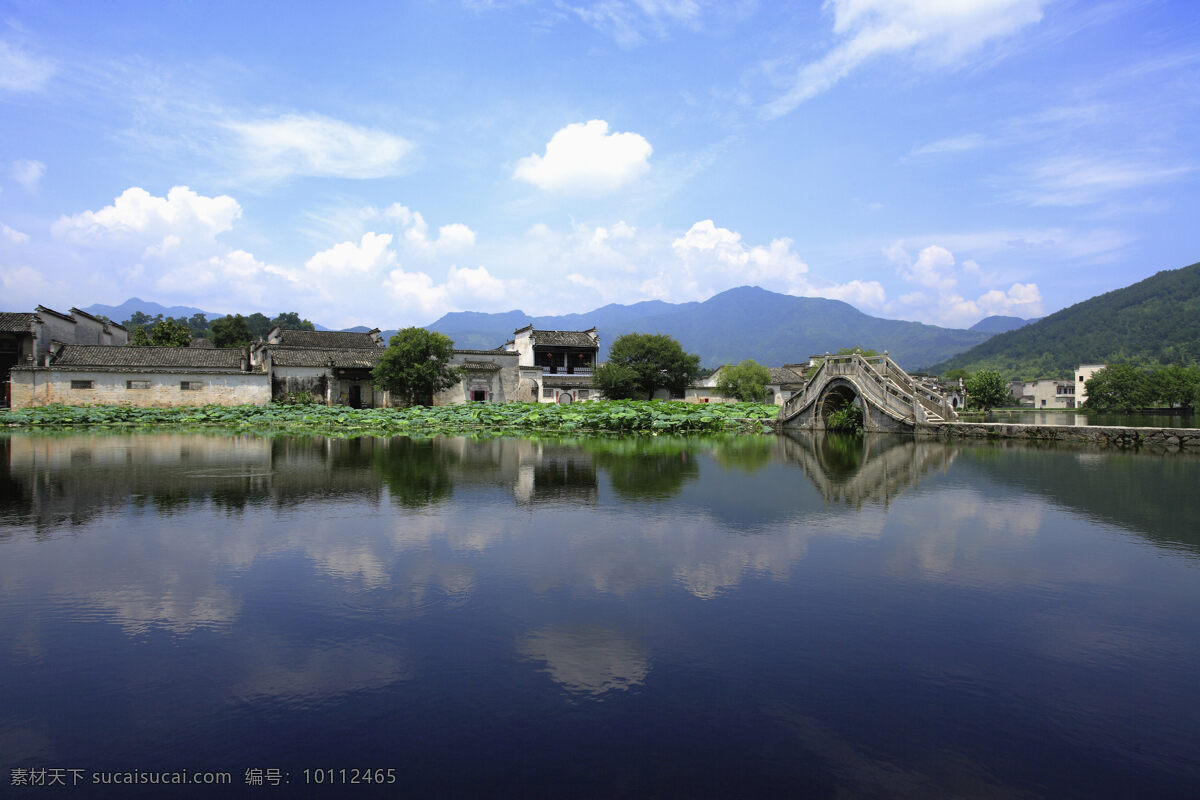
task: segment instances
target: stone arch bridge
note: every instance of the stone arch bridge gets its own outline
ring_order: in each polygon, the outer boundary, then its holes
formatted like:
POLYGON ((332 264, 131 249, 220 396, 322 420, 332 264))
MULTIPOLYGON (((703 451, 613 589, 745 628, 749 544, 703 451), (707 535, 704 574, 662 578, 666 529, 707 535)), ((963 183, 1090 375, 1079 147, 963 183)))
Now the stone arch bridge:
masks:
POLYGON ((868 431, 911 432, 918 423, 933 423, 956 420, 958 415, 947 399, 935 387, 912 378, 884 352, 881 356, 864 356, 858 353, 831 356, 827 354, 821 364, 809 373, 805 387, 785 402, 777 416, 781 427, 824 431, 829 413, 850 402, 863 409, 864 429, 868 431))

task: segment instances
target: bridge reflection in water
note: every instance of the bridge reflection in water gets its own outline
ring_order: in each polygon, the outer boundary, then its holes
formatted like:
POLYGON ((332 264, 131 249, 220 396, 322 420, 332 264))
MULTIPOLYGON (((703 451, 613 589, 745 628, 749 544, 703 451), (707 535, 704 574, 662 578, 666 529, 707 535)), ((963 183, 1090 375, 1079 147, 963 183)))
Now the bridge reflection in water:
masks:
POLYGON ((838 503, 858 508, 867 503, 888 505, 892 499, 907 490, 918 486, 923 477, 946 470, 954 460, 957 449, 936 441, 921 440, 906 436, 876 435, 857 436, 849 434, 820 431, 785 430, 778 438, 786 459, 798 464, 827 503, 838 503))

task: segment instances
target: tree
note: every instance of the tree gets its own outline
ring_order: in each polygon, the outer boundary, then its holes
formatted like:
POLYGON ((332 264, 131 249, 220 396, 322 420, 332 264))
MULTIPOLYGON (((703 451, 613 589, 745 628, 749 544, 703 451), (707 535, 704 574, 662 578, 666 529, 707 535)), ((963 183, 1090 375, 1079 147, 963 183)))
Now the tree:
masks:
POLYGON ((273 327, 271 320, 262 313, 256 312, 246 317, 246 322, 250 332, 252 340, 263 339, 273 327))
POLYGON ((140 325, 133 328, 129 343, 133 346, 158 346, 185 347, 189 345, 191 338, 187 325, 178 320, 170 318, 163 319, 159 314, 152 326, 140 325))
POLYGON ((253 337, 245 317, 238 314, 225 316, 213 321, 211 329, 214 346, 219 348, 244 346, 250 343, 253 337))
POLYGON ((209 336, 209 323, 205 313, 198 312, 187 320, 188 327, 193 337, 198 338, 203 338, 209 336))
POLYGON ((271 328, 278 327, 282 329, 293 330, 315 330, 314 324, 310 321, 306 319, 301 319, 297 312, 282 312, 270 321, 271 328))
POLYGON ((663 334, 626 334, 616 339, 610 348, 607 363, 596 371, 595 381, 607 398, 616 399, 637 396, 651 398, 657 389, 667 389, 674 396, 680 396, 699 370, 699 356, 686 353, 675 339, 663 334))
POLYGON ((1098 371, 1086 383, 1087 399, 1085 406, 1088 410, 1109 411, 1117 411, 1131 413, 1148 405, 1151 401, 1148 378, 1143 372, 1131 364, 1112 364, 1098 371))
POLYGON ((1004 404, 1011 397, 1008 385, 998 371, 984 370, 975 373, 965 381, 964 387, 969 398, 977 406, 985 410, 1004 404))
POLYGON ((409 406, 431 404, 433 394, 458 382, 462 374, 450 365, 453 349, 453 341, 443 334, 416 327, 401 329, 392 337, 379 362, 372 372, 373 383, 377 389, 391 392, 409 406))
POLYGON ((735 365, 721 369, 716 388, 719 394, 748 402, 762 402, 768 395, 767 385, 770 381, 770 373, 768 369, 751 359, 746 359, 735 365))
POLYGON ((1183 367, 1176 364, 1153 369, 1148 377, 1148 387, 1150 403, 1170 408, 1180 407, 1186 409, 1191 407, 1200 393, 1200 367, 1183 367))
POLYGON ((872 349, 867 349, 860 347, 844 347, 838 349, 836 355, 849 355, 855 353, 857 353, 866 358, 872 357, 880 355, 880 353, 872 349))

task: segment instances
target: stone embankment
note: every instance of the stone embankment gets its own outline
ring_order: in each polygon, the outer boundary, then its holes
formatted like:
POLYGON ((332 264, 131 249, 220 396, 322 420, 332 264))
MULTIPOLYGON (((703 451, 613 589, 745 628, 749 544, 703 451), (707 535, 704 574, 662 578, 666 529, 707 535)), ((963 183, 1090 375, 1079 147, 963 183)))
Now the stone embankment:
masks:
POLYGON ((1074 442, 1121 448, 1136 448, 1143 447, 1173 451, 1184 449, 1200 451, 1200 428, 1166 428, 1111 426, 1083 426, 955 422, 951 423, 918 423, 914 435, 950 439, 1022 439, 1026 440, 1074 442))

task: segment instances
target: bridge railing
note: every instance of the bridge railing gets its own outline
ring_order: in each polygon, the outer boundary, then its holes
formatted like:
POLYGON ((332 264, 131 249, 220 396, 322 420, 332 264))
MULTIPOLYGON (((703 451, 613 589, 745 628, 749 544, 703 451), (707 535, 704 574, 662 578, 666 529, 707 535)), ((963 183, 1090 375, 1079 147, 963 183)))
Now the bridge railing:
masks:
POLYGON ((931 412, 945 419, 955 419, 958 415, 941 394, 932 391, 909 375, 885 353, 881 355, 864 356, 859 353, 826 356, 818 367, 809 375, 804 388, 786 402, 781 410, 780 419, 790 419, 817 399, 818 393, 822 391, 830 378, 844 376, 856 378, 855 383, 872 401, 893 416, 914 421, 925 421, 931 412))

